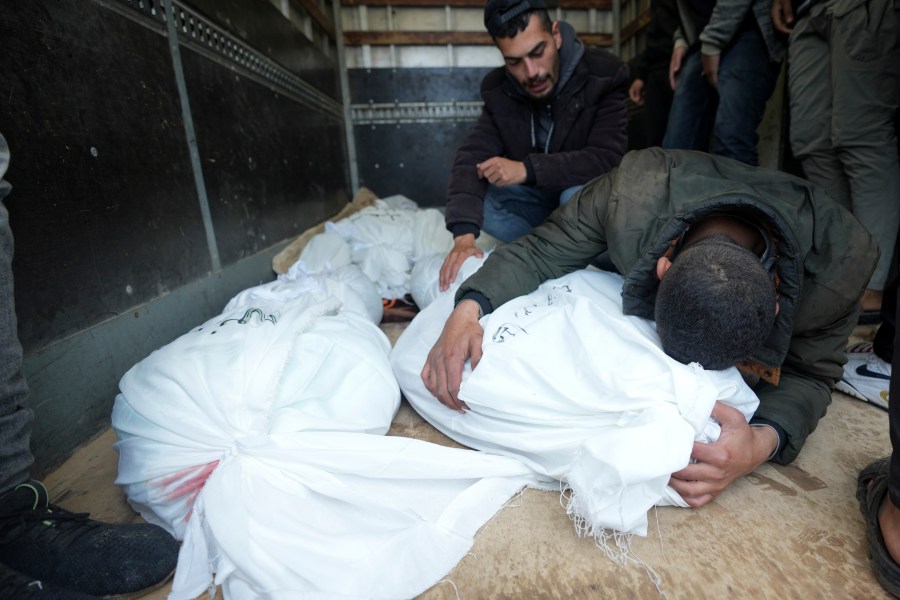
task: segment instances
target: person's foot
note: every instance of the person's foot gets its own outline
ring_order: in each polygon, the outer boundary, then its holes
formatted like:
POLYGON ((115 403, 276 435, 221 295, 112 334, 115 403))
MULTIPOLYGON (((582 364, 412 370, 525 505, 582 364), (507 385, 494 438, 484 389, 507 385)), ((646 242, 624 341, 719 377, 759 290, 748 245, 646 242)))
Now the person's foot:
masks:
POLYGON ((847 348, 847 363, 844 365, 842 379, 836 383, 835 389, 884 409, 888 409, 891 371, 891 364, 879 358, 874 352, 870 343, 860 343, 847 348))
POLYGON ((885 494, 885 496, 879 511, 878 519, 880 528, 886 549, 896 564, 900 565, 900 510, 891 502, 889 494, 885 494))
POLYGON ((890 456, 876 461, 861 470, 857 482, 857 499, 866 524, 869 557, 875 577, 884 589, 896 597, 900 597, 900 563, 897 559, 898 541, 900 537, 900 524, 896 520, 899 515, 897 509, 889 499, 888 482, 890 470, 890 456))
POLYGON ((40 482, 29 481, 0 496, 0 563, 29 577, 83 594, 106 597, 135 597, 161 586, 171 577, 176 567, 179 543, 160 527, 148 524, 105 524, 89 519, 86 513, 72 513, 49 503, 46 490, 40 482))

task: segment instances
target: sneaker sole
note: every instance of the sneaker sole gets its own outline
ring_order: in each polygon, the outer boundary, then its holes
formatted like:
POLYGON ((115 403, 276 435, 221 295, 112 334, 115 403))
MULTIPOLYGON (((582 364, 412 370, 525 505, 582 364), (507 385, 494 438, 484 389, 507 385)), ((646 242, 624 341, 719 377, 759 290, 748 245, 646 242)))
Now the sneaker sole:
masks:
POLYGON ((176 570, 174 568, 165 579, 149 587, 137 591, 120 594, 109 595, 100 597, 104 600, 134 600, 145 596, 161 588, 172 581, 176 570))
POLYGON ((835 389, 843 393, 883 409, 886 410, 888 409, 887 405, 871 400, 860 392, 848 382, 842 379, 835 384, 835 389))

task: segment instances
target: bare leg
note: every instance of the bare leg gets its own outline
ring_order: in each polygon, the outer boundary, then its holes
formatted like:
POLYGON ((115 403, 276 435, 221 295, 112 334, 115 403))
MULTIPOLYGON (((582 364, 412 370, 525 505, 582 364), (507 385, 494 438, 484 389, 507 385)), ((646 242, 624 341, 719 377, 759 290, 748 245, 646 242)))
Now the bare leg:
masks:
POLYGON ((879 523, 886 548, 896 563, 900 565, 900 510, 892 502, 887 494, 879 512, 879 523))

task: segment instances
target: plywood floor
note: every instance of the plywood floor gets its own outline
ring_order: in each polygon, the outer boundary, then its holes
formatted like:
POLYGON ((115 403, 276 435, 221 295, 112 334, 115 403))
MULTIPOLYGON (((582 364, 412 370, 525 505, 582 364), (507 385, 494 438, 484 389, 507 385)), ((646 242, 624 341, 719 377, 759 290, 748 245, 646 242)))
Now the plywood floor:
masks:
MULTIPOLYGON (((557 493, 525 490, 482 529, 469 553, 445 579, 420 596, 429 600, 590 598, 617 599, 651 598, 686 599, 726 598, 851 599, 888 598, 871 574, 866 553, 864 524, 855 499, 856 473, 868 463, 891 452, 885 411, 835 392, 831 408, 795 463, 786 467, 766 464, 731 487, 713 503, 700 509, 661 508, 650 512, 650 535, 631 539, 632 554, 643 563, 615 563, 590 539, 578 538, 557 493)), ((104 432, 44 480, 56 502, 72 510, 91 512, 95 518, 115 522, 139 521, 114 483, 117 459, 112 430, 104 432)), ((390 433, 446 444, 452 444, 403 403, 390 433)), ((403 327, 399 325, 384 325, 387 334, 394 339, 403 327)), ((165 599, 168 586, 145 597, 149 599, 165 599)), ((868 338, 872 330, 859 328, 857 337, 868 338)))

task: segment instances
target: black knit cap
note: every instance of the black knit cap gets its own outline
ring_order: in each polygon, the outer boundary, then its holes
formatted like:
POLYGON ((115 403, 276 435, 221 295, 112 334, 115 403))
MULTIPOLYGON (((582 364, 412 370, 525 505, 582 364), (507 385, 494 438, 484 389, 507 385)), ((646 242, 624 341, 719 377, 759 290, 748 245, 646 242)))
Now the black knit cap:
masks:
POLYGON ((487 30, 491 36, 496 37, 500 29, 508 22, 517 16, 527 11, 536 10, 547 10, 547 6, 544 0, 489 0, 485 8, 484 15, 484 23, 487 30))

